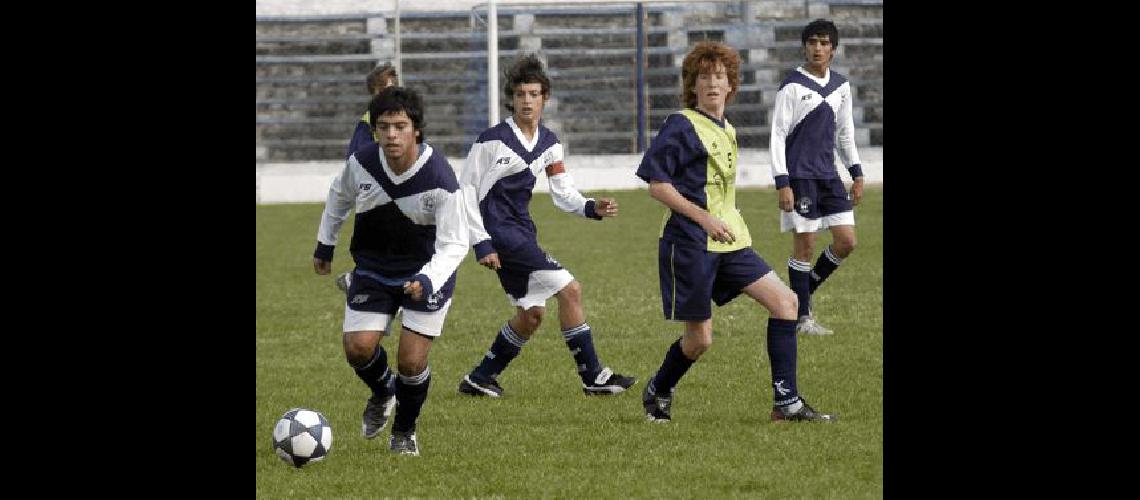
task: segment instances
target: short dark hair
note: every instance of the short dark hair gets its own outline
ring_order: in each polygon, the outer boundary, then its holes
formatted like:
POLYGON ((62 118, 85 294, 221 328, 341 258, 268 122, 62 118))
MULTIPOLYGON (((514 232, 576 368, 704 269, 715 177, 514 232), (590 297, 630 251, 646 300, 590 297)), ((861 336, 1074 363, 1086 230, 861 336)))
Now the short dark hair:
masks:
POLYGON ((814 35, 827 35, 833 47, 838 47, 840 42, 838 30, 835 24, 830 21, 821 18, 813 21, 806 26, 801 33, 801 44, 806 45, 808 38, 814 35))
POLYGON ((390 62, 387 62, 382 65, 378 66, 371 70, 366 79, 366 87, 369 95, 374 95, 385 86, 388 80, 392 81, 394 86, 399 84, 397 72, 390 62))
POLYGON ((426 125, 424 121, 424 107, 422 99, 414 90, 407 88, 394 86, 383 89, 380 94, 373 97, 369 105, 370 126, 374 131, 378 117, 386 113, 396 113, 403 111, 411 119, 414 129, 421 132, 417 138, 417 143, 422 143, 425 139, 424 129, 426 125))
POLYGON ((506 98, 505 103, 506 108, 513 113, 514 109, 512 102, 515 87, 522 84, 533 83, 540 83, 542 87, 542 93, 544 97, 549 97, 550 91, 550 81, 545 72, 542 63, 534 53, 518 59, 507 73, 503 90, 506 98))

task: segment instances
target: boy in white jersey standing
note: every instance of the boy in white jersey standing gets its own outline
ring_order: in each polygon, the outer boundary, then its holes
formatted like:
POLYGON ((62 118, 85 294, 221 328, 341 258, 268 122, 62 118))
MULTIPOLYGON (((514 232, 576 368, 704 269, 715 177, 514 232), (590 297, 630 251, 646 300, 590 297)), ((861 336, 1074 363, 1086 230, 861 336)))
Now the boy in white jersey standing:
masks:
POLYGON ((854 249, 856 244, 853 209, 860 201, 863 193, 863 176, 855 143, 850 84, 844 76, 829 69, 839 42, 838 30, 832 22, 817 18, 803 29, 801 35, 806 61, 783 81, 776 95, 771 121, 770 149, 772 168, 781 213, 780 232, 793 231, 793 252, 788 261, 790 285, 799 298, 797 333, 828 336, 832 331, 817 323, 811 311, 811 298, 815 291, 854 249), (814 267, 809 263, 814 253, 816 231, 830 229, 833 241, 819 256, 814 267), (835 168, 834 154, 837 150, 853 182, 849 196, 835 168))
POLYGON ((599 361, 582 305, 582 287, 565 268, 538 246, 536 228, 528 209, 538 172, 546 171, 553 203, 563 211, 598 220, 618 215, 618 204, 610 198, 587 199, 577 190, 563 165, 563 149, 554 133, 540 123, 544 107, 550 95, 550 83, 537 56, 531 55, 519 60, 506 75, 504 93, 512 116, 483 132, 471 148, 460 178, 470 231, 470 240, 480 264, 496 271, 503 289, 516 309, 516 315, 504 324, 480 364, 460 381, 458 392, 475 396, 501 397, 503 390, 497 379, 541 325, 547 299, 553 296, 558 300, 558 317, 563 337, 573 357, 585 395, 619 394, 635 383, 636 379, 615 373, 599 361))

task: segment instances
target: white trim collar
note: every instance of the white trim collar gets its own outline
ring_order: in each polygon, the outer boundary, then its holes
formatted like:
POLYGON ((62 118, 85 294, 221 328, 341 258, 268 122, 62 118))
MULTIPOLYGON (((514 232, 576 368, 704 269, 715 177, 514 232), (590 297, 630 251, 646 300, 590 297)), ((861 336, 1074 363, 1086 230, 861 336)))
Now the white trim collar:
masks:
POLYGON ((397 185, 401 184, 413 176, 420 170, 430 157, 432 153, 432 147, 426 143, 422 143, 418 145, 419 149, 419 156, 416 162, 407 170, 403 174, 397 175, 393 171, 388 164, 381 148, 380 157, 382 168, 393 184, 397 185))
POLYGON ((525 148, 527 152, 533 152, 533 151, 537 144, 541 134, 541 122, 537 128, 536 126, 536 131, 533 140, 528 142, 523 133, 511 116, 506 119, 505 121, 511 128, 514 132, 521 145, 525 148))
POLYGON ((831 74, 830 67, 826 70, 824 77, 820 78, 809 72, 810 71, 805 70, 803 66, 796 67, 798 71, 820 85, 821 87, 825 87, 828 83, 830 79, 831 74))

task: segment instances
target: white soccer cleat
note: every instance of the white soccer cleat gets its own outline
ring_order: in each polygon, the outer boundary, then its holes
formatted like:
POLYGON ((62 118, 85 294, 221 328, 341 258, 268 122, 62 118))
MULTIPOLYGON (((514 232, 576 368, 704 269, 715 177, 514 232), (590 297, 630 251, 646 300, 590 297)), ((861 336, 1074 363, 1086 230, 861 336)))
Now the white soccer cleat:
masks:
POLYGON ((832 335, 834 332, 816 322, 812 316, 802 316, 799 320, 796 326, 796 334, 815 335, 832 335))

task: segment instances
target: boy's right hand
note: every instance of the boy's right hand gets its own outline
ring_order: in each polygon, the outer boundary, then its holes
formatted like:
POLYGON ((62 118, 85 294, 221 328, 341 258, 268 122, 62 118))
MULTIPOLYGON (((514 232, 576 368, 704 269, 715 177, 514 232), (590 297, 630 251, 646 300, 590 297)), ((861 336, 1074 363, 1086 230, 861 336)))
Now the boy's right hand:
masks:
POLYGON ((319 275, 326 275, 331 273, 331 262, 322 260, 317 258, 313 258, 314 271, 319 275))
POLYGON ((785 212, 792 212, 794 201, 794 196, 791 187, 786 187, 778 189, 779 209, 785 212))

